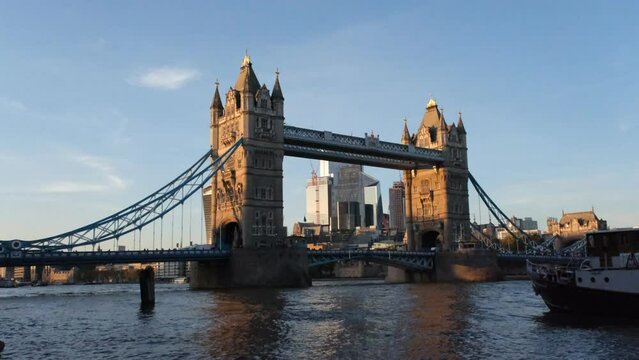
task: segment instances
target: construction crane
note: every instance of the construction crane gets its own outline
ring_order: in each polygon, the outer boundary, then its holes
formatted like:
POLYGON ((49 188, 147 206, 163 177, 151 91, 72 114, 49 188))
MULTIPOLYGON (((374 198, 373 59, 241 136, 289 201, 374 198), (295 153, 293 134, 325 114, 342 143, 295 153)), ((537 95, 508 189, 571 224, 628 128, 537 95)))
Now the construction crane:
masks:
POLYGON ((317 173, 311 160, 309 160, 311 168, 311 183, 314 188, 315 192, 315 219, 314 223, 316 224, 320 224, 320 208, 318 178, 317 173))

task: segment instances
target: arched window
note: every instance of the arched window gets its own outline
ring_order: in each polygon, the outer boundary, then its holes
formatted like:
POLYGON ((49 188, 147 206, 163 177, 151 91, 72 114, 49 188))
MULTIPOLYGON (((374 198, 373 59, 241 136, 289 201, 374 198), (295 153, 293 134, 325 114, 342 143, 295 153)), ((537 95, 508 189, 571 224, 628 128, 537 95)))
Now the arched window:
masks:
POLYGON ((430 141, 432 144, 436 144, 437 142, 437 127, 434 126, 429 128, 429 133, 430 141))

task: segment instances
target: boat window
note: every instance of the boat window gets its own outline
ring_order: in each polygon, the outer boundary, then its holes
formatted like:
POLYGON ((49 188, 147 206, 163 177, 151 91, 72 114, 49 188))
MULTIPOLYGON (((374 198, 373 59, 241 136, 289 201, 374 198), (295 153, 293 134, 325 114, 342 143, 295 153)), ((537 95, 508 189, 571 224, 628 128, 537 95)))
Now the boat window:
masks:
POLYGON ((582 282, 582 278, 580 276, 579 278, 578 276, 577 281, 581 283, 582 282))
POLYGON ((593 284, 595 282, 595 278, 593 277, 591 277, 590 280, 593 284))
POLYGON ((607 277, 605 277, 604 280, 607 284, 609 282, 609 278, 607 277))

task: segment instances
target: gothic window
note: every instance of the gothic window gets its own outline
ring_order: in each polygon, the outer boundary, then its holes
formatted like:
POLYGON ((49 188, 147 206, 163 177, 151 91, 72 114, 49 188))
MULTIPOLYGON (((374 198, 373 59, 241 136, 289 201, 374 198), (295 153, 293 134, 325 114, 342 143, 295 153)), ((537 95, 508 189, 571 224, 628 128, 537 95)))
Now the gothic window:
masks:
POLYGON ((272 159, 268 159, 268 169, 272 169, 273 167, 273 163, 272 159))
POLYGON ((421 192, 422 192, 426 193, 429 189, 430 191, 430 185, 428 180, 422 180, 420 186, 421 184, 421 192))
POLYGON ((267 108, 268 104, 266 99, 261 99, 260 102, 260 107, 265 108, 267 108))
POLYGON ((273 200, 273 192, 272 188, 269 187, 267 192, 267 196, 268 200, 273 200))
POLYGON ((273 136, 272 119, 259 117, 261 118, 256 118, 256 121, 255 132, 257 136, 264 137, 268 138, 273 136))
POLYGON ((266 234, 269 235, 274 235, 273 216, 273 212, 269 212, 268 214, 268 218, 266 222, 266 234))
POLYGON ((255 213, 255 222, 253 226, 253 235, 260 235, 260 213, 261 212, 257 211, 255 213))
POLYGON ((227 123, 221 127, 221 135, 220 133, 221 140, 224 145, 228 145, 236 141, 237 133, 235 124, 231 123, 227 123))
POLYGON ((242 184, 238 184, 236 188, 236 198, 240 203, 242 200, 242 195, 243 189, 242 184))
POLYGON ((430 141, 432 144, 436 144, 437 142, 437 128, 433 126, 428 129, 429 131, 429 135, 430 141))
POLYGON ((227 188, 226 191, 226 197, 229 201, 233 202, 235 198, 233 190, 231 188, 227 188))
POLYGON ((266 220, 266 214, 265 212, 261 212, 260 215, 260 229, 259 231, 261 235, 262 233, 266 234, 266 229, 265 229, 267 221, 266 220))
POLYGON ((223 196, 221 191, 218 190, 216 195, 217 199, 217 207, 220 208, 221 208, 223 200, 223 196))

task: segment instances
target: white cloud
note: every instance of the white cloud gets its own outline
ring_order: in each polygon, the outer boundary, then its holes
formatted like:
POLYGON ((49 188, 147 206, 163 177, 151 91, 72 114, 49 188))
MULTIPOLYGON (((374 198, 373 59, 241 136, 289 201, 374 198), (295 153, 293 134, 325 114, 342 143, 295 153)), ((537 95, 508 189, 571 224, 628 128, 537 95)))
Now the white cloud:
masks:
POLYGON ((10 154, 6 154, 0 153, 0 162, 7 162, 14 161, 18 159, 18 157, 10 154))
POLYGON ((171 67, 158 67, 156 68, 152 68, 134 78, 130 82, 136 85, 147 87, 168 90, 173 90, 181 88, 188 82, 196 78, 200 74, 197 70, 185 68, 171 67))
POLYGON ((68 181, 59 181, 61 182, 56 182, 46 185, 42 188, 41 192, 46 193, 70 193, 93 192, 103 192, 108 190, 107 186, 103 184, 97 184, 87 183, 68 181))
POLYGON ((4 97, 0 97, 0 108, 9 109, 7 110, 16 111, 25 111, 27 108, 25 104, 17 100, 4 97))
POLYGON ((75 193, 98 192, 106 192, 120 190, 126 188, 126 182, 117 174, 115 170, 106 159, 90 155, 79 155, 71 159, 85 167, 93 169, 97 172, 96 176, 101 178, 101 180, 93 182, 63 181, 56 181, 43 186, 40 191, 44 193, 75 193))

